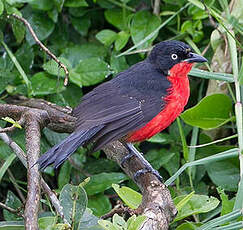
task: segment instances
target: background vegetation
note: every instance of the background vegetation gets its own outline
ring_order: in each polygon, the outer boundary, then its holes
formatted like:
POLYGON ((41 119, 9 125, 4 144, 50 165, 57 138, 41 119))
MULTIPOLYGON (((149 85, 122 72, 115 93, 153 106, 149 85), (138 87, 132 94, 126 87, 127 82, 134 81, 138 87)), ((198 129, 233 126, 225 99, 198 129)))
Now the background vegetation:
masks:
MULTIPOLYGON (((0 103, 6 103, 7 99, 16 95, 22 95, 28 97, 43 98, 58 105, 74 107, 78 104, 83 95, 102 82, 109 80, 119 72, 144 59, 147 51, 157 42, 170 39, 182 40, 190 44, 198 53, 202 53, 210 61, 204 65, 192 70, 190 74, 191 96, 185 112, 164 132, 137 146, 151 163, 162 175, 170 189, 179 212, 170 229, 243 229, 241 214, 239 210, 243 208, 243 143, 242 120, 243 70, 242 63, 243 0, 208 0, 203 3, 196 0, 161 0, 159 8, 153 5, 153 1, 123 0, 10 0, 0 0, 0 43, 0 103), (13 13, 23 16, 30 23, 39 38, 69 68, 70 76, 68 87, 63 86, 63 72, 36 44, 29 32, 22 23, 10 16, 13 13)), ((66 208, 71 201, 65 200, 65 193, 73 189, 81 194, 81 199, 77 202, 80 208, 78 221, 74 223, 76 229, 102 229, 101 225, 107 229, 138 229, 139 224, 143 221, 143 217, 132 217, 127 222, 127 217, 114 215, 112 220, 97 222, 99 217, 109 212, 120 198, 130 208, 136 208, 141 200, 137 187, 121 170, 117 165, 106 158, 102 151, 87 156, 85 149, 80 149, 56 171, 49 166, 44 174, 46 180, 60 197, 61 202, 66 208), (89 181, 83 182, 89 176, 89 181)), ((16 215, 0 208, 0 229, 9 229, 13 225, 17 229, 23 229, 22 217, 17 216, 23 208, 26 194, 26 171, 9 147, 0 140, 0 201, 18 211, 16 215)), ((40 229, 62 229, 66 226, 53 210, 47 198, 43 195, 39 221, 40 229)), ((41 148, 43 153, 67 135, 43 129, 41 148)), ((11 134, 12 138, 25 150, 24 132, 20 128, 11 134)), ((1 120, 0 124, 2 128, 8 125, 7 121, 1 120)))

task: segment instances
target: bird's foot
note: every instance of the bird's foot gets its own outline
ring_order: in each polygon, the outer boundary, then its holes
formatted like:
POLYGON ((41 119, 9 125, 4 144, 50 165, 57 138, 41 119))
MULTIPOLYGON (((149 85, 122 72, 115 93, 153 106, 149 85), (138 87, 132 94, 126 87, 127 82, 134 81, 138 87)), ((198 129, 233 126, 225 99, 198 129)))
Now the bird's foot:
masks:
POLYGON ((138 170, 134 175, 134 180, 137 181, 138 177, 144 174, 149 173, 153 174, 154 175, 162 182, 163 182, 163 178, 162 177, 157 170, 153 169, 153 168, 149 162, 143 157, 142 153, 141 153, 130 143, 126 143, 127 149, 129 150, 129 154, 124 157, 121 162, 121 165, 124 169, 124 166, 125 162, 129 160, 134 156, 138 157, 143 164, 144 164, 145 168, 138 170))
POLYGON ((138 177, 144 174, 149 173, 150 173, 157 177, 157 179, 161 182, 163 182, 163 178, 162 177, 157 170, 154 169, 150 166, 152 165, 146 165, 146 168, 141 169, 137 171, 134 175, 134 180, 137 181, 138 177))

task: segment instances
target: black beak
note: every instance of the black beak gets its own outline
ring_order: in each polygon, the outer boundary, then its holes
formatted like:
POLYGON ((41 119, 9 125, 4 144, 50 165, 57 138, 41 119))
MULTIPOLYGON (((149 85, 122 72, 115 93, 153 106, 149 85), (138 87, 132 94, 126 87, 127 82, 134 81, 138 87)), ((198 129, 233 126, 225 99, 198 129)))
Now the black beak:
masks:
POLYGON ((207 62, 207 59, 197 54, 191 52, 188 54, 188 58, 183 61, 185 61, 191 63, 196 62, 200 63, 203 62, 207 62))

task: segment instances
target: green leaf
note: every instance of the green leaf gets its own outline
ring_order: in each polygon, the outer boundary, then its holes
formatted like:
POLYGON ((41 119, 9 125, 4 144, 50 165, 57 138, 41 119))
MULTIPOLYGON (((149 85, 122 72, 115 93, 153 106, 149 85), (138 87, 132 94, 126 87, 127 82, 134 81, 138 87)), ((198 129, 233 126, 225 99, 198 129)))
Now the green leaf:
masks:
POLYGON ((128 230, 139 230, 140 228, 147 218, 146 216, 137 216, 137 217, 134 215, 130 217, 127 222, 128 226, 128 230))
POLYGON ((226 95, 222 94, 214 94, 204 98, 195 106, 187 110, 183 113, 182 112, 181 117, 184 121, 186 123, 190 125, 199 127, 205 129, 209 129, 216 128, 232 120, 233 119, 230 115, 230 114, 232 110, 232 102, 230 98, 226 95))
POLYGON ((142 201, 142 195, 139 193, 135 191, 128 187, 124 186, 121 187, 117 184, 112 184, 113 189, 114 189, 119 196, 124 202, 127 205, 131 208, 134 209, 138 208, 142 201))
POLYGON ((66 0, 64 4, 64 6, 69 7, 84 7, 88 6, 88 3, 84 0, 66 0))
POLYGON ((78 230, 103 230, 103 228, 98 225, 98 221, 99 219, 95 216, 93 215, 91 210, 88 208, 87 207, 82 217, 78 227, 78 230))
POLYGON ((60 194, 60 195, 59 199, 62 207, 63 207, 63 211, 65 219, 67 220, 70 225, 72 224, 77 228, 86 209, 87 203, 87 196, 85 191, 82 186, 75 186, 68 184, 63 187, 63 188, 60 194))
POLYGON ((25 229, 24 222, 22 221, 1 221, 0 224, 0 230, 23 230, 25 229))
POLYGON ((177 154, 172 149, 168 150, 163 148, 161 149, 153 149, 149 150, 147 154, 146 155, 146 159, 150 162, 153 167, 154 168, 158 170, 159 169, 164 165, 165 165, 170 162, 169 161, 173 159, 173 157, 177 154))
POLYGON ((27 43, 23 43, 23 45, 19 48, 15 54, 15 56, 23 69, 26 73, 30 73, 31 71, 32 66, 34 61, 34 51, 32 47, 27 43))
POLYGON ((117 35, 115 43, 115 47, 116 51, 120 51, 123 47, 124 48, 128 41, 130 36, 130 34, 124 31, 120 31, 117 35))
POLYGON ((222 201, 222 205, 221 216, 222 216, 229 213, 233 211, 235 200, 234 198, 230 200, 229 199, 227 194, 225 194, 224 190, 220 188, 217 188, 217 190, 219 194, 222 201))
POLYGON ((0 14, 1 16, 4 10, 4 5, 2 1, 3 0, 0 0, 0 14))
MULTIPOLYGON (((59 76, 65 77, 63 76, 65 76, 65 72, 64 72, 63 68, 59 67, 58 63, 56 62, 52 59, 50 60, 44 64, 43 65, 43 69, 47 72, 52 75, 59 76)), ((58 57, 58 58, 68 69, 69 71, 72 67, 69 61, 63 57, 58 57)))
POLYGON ((71 17, 71 21, 76 31, 82 36, 87 36, 89 28, 90 28, 91 24, 91 20, 89 18, 83 17, 79 18, 71 17))
POLYGON ((65 0, 54 0, 54 3, 57 8, 58 12, 61 12, 62 9, 64 4, 65 0))
POLYGON ((65 161, 63 165, 61 167, 60 171, 58 175, 58 190, 60 191, 65 185, 69 183, 70 179, 71 168, 72 168, 69 162, 70 161, 65 161))
POLYGON ((94 195, 104 191, 110 188, 111 188, 113 183, 120 183, 128 179, 128 178, 125 174, 121 173, 102 173, 95 175, 91 176, 90 182, 85 186, 85 189, 88 195, 94 195))
POLYGON ((40 72, 36 74, 30 79, 30 80, 32 84, 33 94, 33 96, 42 95, 46 95, 59 92, 65 90, 65 88, 63 85, 63 80, 58 80, 53 78, 48 74, 44 72, 40 72))
POLYGON ((117 229, 110 221, 106 220, 99 220, 98 222, 100 226, 103 226, 101 227, 105 230, 117 230, 117 229))
MULTIPOLYGON (((11 208, 15 209, 15 210, 21 207, 22 204, 18 197, 12 192, 13 191, 8 190, 7 197, 5 202, 5 206, 6 205, 11 208)), ((4 209, 3 212, 4 220, 9 221, 16 221, 21 219, 23 218, 19 217, 16 215, 4 209)))
POLYGON ((1 119, 3 120, 12 124, 14 125, 12 126, 22 129, 21 125, 16 121, 9 117, 6 117, 1 119))
POLYGON ((130 17, 128 16, 132 14, 130 13, 132 12, 126 11, 125 17, 123 17, 123 11, 120 9, 110 9, 105 11, 105 17, 108 22, 119 29, 120 30, 127 30, 127 24, 130 17))
POLYGON ((38 219, 38 226, 40 230, 49 230, 53 229, 56 223, 57 218, 54 216, 45 216, 47 217, 42 217, 38 219))
POLYGON ((193 222, 186 222, 188 223, 184 223, 177 227, 176 230, 196 230, 198 226, 202 225, 200 224, 196 224, 193 222))
POLYGON ((75 75, 70 74, 70 79, 71 81, 79 86, 89 86, 94 85, 103 81, 110 73, 109 69, 108 64, 99 58, 95 57, 87 59, 81 60, 74 70, 77 75, 73 76, 75 75))
POLYGON ((110 64, 112 71, 113 69, 115 74, 116 74, 129 68, 129 65, 127 64, 125 56, 117 57, 117 53, 116 52, 112 52, 111 58, 110 60, 110 64))
POLYGON ((43 0, 39 1, 30 1, 29 3, 33 9, 35 9, 45 11, 51 10, 53 7, 53 1, 47 0, 43 0))
POLYGON ((100 31, 100 32, 96 34, 96 38, 102 43, 106 46, 110 46, 115 40, 117 36, 117 33, 111 30, 107 29, 103 30, 100 31))
POLYGON ((0 183, 2 179, 2 178, 7 170, 10 166, 16 157, 17 156, 13 153, 10 155, 9 155, 4 163, 0 168, 0 183))
MULTIPOLYGON (((47 38, 48 38, 51 33, 53 32, 54 28, 54 24, 52 20, 51 20, 43 14, 41 13, 27 12, 27 14, 24 13, 23 15, 28 22, 29 22, 37 36, 40 41, 42 41, 47 38)), ((26 39, 30 45, 31 46, 35 44, 36 43, 34 39, 28 30, 26 30, 26 39)))
POLYGON ((109 199, 106 195, 102 194, 98 194, 96 195, 90 196, 88 200, 88 207, 93 211, 94 215, 99 217, 111 211, 112 207, 112 206, 109 199))
POLYGON ((173 140, 169 134, 165 133, 159 133, 155 135, 146 141, 153 143, 167 144, 172 142, 173 140))
MULTIPOLYGON (((159 18, 157 16, 153 15, 147 11, 138 11, 134 16, 131 23, 131 36, 135 46, 137 44, 145 38, 155 30, 158 28, 161 22, 159 18)), ((156 33, 152 38, 148 40, 136 49, 141 49, 149 47, 152 43, 155 38, 157 37, 158 33, 156 33)))
POLYGON ((125 220, 120 216, 116 213, 115 213, 112 218, 113 224, 116 229, 127 229, 127 224, 125 220))
POLYGON ((67 59, 72 65, 74 67, 81 61, 88 58, 95 57, 99 58, 98 57, 103 59, 106 55, 107 52, 104 46, 93 43, 84 43, 86 44, 70 46, 70 47, 64 49, 64 51, 61 56, 67 59))
MULTIPOLYGON (((191 215, 193 215, 201 213, 206 213, 216 208, 219 204, 220 203, 218 199, 214 197, 209 197, 205 195, 200 195, 194 194, 191 198, 182 208, 178 213, 174 221, 175 222, 185 218, 191 215)), ((185 195, 177 197, 173 200, 175 205, 176 205, 188 195, 185 195)))
POLYGON ((203 10, 205 10, 205 8, 203 4, 203 3, 198 0, 187 0, 199 8, 203 10))
POLYGON ((183 206, 187 204, 187 202, 191 199, 195 192, 194 191, 184 197, 183 199, 178 202, 180 203, 177 203, 176 208, 179 212, 183 207, 183 206))
POLYGON ((206 164, 206 169, 209 176, 212 181, 218 186, 228 191, 235 191, 237 190, 240 177, 239 172, 238 160, 236 159, 228 159, 226 160, 215 162, 212 164, 206 164))

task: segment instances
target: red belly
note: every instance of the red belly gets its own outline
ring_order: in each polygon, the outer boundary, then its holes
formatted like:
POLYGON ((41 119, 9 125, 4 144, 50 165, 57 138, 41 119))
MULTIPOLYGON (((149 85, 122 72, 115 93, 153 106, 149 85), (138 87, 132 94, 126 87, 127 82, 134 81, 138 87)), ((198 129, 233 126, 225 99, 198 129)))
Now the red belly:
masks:
POLYGON ((154 135, 160 132, 164 129, 168 127, 180 114, 184 109, 184 108, 187 103, 190 94, 189 81, 187 75, 187 73, 191 70, 192 64, 183 62, 185 63, 180 63, 176 65, 171 69, 170 74, 171 75, 166 78, 172 83, 172 87, 169 89, 167 97, 163 99, 166 103, 165 108, 155 117, 143 127, 136 131, 130 134, 127 139, 128 142, 139 142, 148 139, 154 135))

